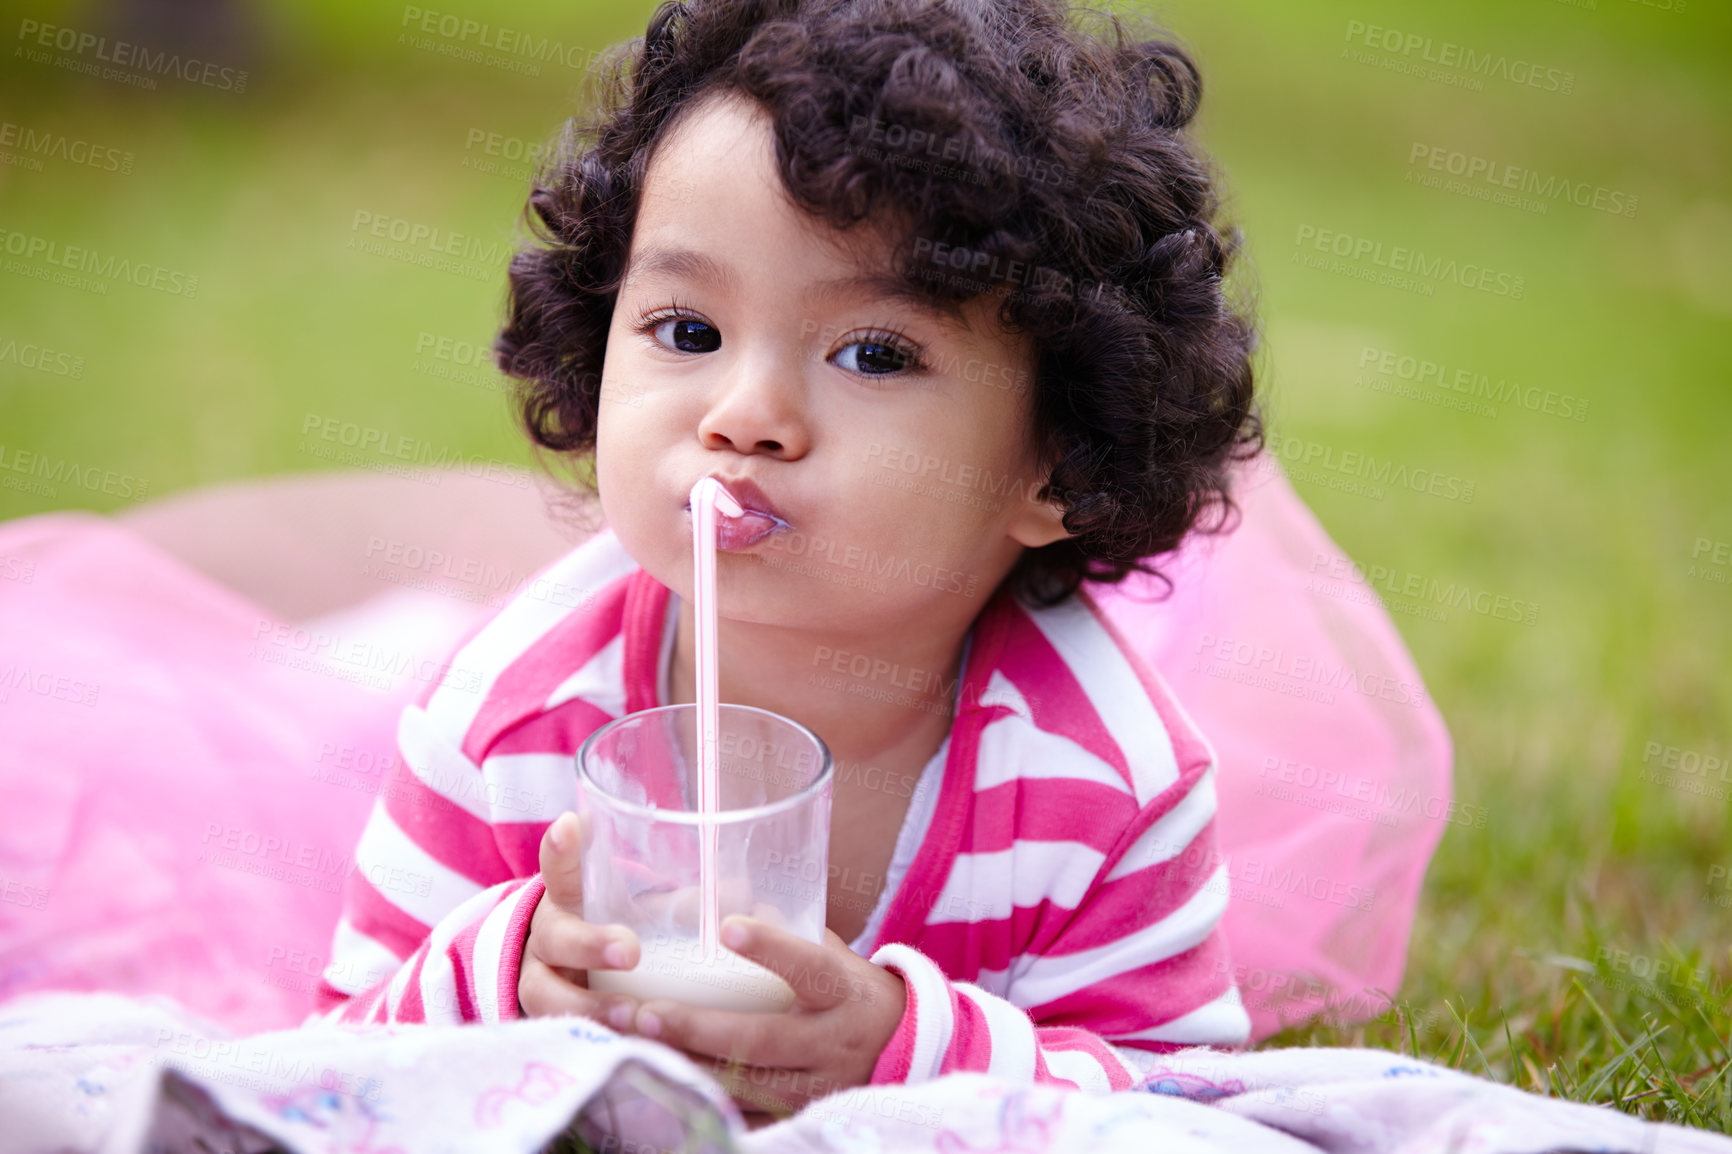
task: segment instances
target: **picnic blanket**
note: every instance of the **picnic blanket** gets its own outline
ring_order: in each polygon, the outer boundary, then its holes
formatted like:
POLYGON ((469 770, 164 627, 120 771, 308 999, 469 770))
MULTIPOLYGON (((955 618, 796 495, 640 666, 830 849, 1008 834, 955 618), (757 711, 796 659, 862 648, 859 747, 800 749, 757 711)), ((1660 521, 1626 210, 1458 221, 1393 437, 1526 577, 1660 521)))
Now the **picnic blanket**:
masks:
POLYGON ((1092 1154, 1381 1154, 1540 1154, 1554 1150, 1630 1154, 1732 1154, 1727 1137, 1526 1093, 1415 1059, 1372 1050, 1316 1048, 1227 1053, 1200 1048, 1162 1057, 1137 1089, 1109 1094, 1012 1084, 981 1074, 954 1075, 912 1086, 860 1087, 817 1100, 789 1119, 752 1132, 715 1079, 671 1049, 577 1018, 539 1018, 487 1026, 388 1026, 357 1032, 326 1025, 238 1038, 161 996, 131 998, 109 993, 45 993, 17 999, 0 1011, 0 1154, 122 1154, 197 1151, 249 1154, 416 1154, 444 1151, 537 1154, 562 1134, 576 1134, 594 1151, 772 1154, 904 1151, 961 1154, 1087 1150, 1092 1154))

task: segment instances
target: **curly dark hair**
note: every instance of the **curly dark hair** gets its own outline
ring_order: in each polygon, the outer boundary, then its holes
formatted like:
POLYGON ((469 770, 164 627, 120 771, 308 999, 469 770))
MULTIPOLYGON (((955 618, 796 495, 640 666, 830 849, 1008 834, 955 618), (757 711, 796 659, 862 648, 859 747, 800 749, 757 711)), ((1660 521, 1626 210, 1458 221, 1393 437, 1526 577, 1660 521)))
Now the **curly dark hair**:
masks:
POLYGON ((536 181, 526 212, 535 240, 514 255, 509 268, 509 317, 494 346, 501 370, 515 379, 513 403, 534 444, 584 459, 595 450, 602 361, 650 153, 680 112, 718 91, 750 97, 771 117, 779 176, 796 204, 841 230, 869 220, 894 229, 893 272, 935 304, 1002 293, 996 316, 1008 331, 1030 333, 1038 350, 1032 409, 1047 482, 1037 497, 1061 502, 1068 539, 1025 551, 1006 579, 1029 604, 1058 605, 1086 580, 1116 584, 1135 570, 1163 577, 1149 560, 1176 548, 1188 533, 1230 529, 1236 509, 1228 491, 1232 463, 1260 449, 1263 429, 1253 401, 1254 321, 1222 282, 1239 244, 1238 231, 1216 225, 1221 206, 1208 165, 1184 133, 1200 104, 1201 75, 1186 50, 1104 13, 1110 36, 1087 33, 1059 0, 670 0, 657 8, 644 37, 618 46, 600 73, 598 112, 570 121, 536 181))

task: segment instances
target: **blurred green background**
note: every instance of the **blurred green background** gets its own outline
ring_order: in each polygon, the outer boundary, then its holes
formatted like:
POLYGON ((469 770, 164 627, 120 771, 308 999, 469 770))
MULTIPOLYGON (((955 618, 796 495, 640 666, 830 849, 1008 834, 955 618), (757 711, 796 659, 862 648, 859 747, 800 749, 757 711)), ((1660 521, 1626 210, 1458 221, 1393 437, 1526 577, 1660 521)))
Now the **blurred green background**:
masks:
MULTIPOLYGON (((1473 0, 1465 2, 1190 0, 1145 8, 1196 51, 1205 75, 1200 137, 1223 171, 1267 339, 1261 367, 1267 410, 1298 487, 1339 543, 1362 564, 1488 590, 1535 607, 1531 625, 1394 596, 1388 600, 1456 740, 1458 797, 1488 812, 1484 830, 1450 826, 1428 878, 1402 996, 1414 1012, 1398 1021, 1300 1031, 1283 1040, 1403 1045, 1532 1087, 1732 1130, 1726 1040, 1732 973, 1732 771, 1699 768, 1732 752, 1732 372, 1732 8, 1709 0, 1473 0), (1469 502, 1400 488, 1355 492, 1328 463, 1354 451, 1444 473, 1469 502), (1382 285, 1358 240, 1503 273, 1490 292, 1441 275, 1382 285), (1625 983, 1594 960, 1601 947, 1705 968, 1708 981, 1625 983), (1448 184, 1473 158, 1533 174, 1525 202, 1501 203, 1448 184), (1447 43, 1495 62, 1490 75, 1424 63, 1447 43), (1444 367, 1406 380, 1403 356, 1444 367), (1491 397, 1441 387, 1485 378, 1491 397)), ((579 109, 588 54, 641 32, 652 5, 522 1, 433 10, 562 39, 572 50, 530 74, 439 52, 453 42, 405 28, 408 6, 275 2, 250 7, 212 58, 248 78, 160 79, 156 91, 73 72, 30 50, 40 24, 103 32, 125 7, 0 4, 7 43, 0 60, 0 285, 0 445, 144 480, 147 497, 232 478, 329 467, 299 447, 307 413, 342 419, 509 462, 530 463, 490 367, 464 364, 464 341, 483 348, 501 316, 504 254, 520 236, 530 149, 579 109), (168 290, 111 280, 105 293, 43 280, 36 239, 159 267, 168 290), (375 216, 465 235, 457 271, 402 264, 356 245, 375 216), (55 350, 49 365, 26 366, 25 346, 55 350)), ((0 519, 62 508, 123 509, 130 487, 61 484, 45 494, 0 467, 0 519)))

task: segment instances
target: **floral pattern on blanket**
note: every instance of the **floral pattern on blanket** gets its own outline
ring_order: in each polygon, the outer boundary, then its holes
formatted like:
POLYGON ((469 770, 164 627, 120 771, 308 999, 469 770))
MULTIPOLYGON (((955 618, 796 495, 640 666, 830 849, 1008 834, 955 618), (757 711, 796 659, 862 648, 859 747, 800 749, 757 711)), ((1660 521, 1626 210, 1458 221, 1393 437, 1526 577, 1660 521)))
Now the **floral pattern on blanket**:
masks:
POLYGON ((164 997, 132 998, 110 993, 35 994, 0 1006, 0 1154, 46 1151, 117 1154, 203 1149, 252 1154, 402 1154, 463 1149, 529 1154, 580 1150, 769 1154, 827 1150, 852 1154, 1038 1154, 1049 1151, 1191 1154, 1445 1154, 1529 1154, 1557 1150, 1634 1154, 1732 1154, 1732 1139, 1522 1092, 1428 1063, 1368 1050, 1299 1048, 1235 1053, 1198 1049, 1159 1057, 1134 1090, 1111 1094, 1014 1084, 982 1074, 959 1074, 915 1085, 861 1086, 813 1103, 789 1120, 752 1132, 715 1080, 671 1049, 572 1018, 527 1019, 493 1026, 399 1026, 358 1030, 318 1025, 237 1038, 164 997))

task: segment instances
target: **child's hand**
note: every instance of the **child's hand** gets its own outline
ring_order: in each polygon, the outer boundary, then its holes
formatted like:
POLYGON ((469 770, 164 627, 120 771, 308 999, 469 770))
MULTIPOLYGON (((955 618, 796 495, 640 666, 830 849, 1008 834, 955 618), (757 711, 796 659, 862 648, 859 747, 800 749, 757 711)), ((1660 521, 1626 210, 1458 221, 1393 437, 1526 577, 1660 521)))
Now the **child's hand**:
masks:
POLYGON ((627 969, 637 964, 640 951, 637 936, 624 926, 596 926, 582 920, 581 847, 587 832, 577 815, 568 811, 555 820, 545 833, 540 846, 540 870, 547 890, 536 906, 520 967, 518 998, 524 1016, 577 1015, 603 1021, 617 1029, 629 1027, 636 1001, 626 996, 592 994, 587 987, 588 969, 627 969))
POLYGON ((637 1033, 675 1047, 716 1076, 743 1108, 778 1113, 794 1112, 809 1101, 869 1081, 879 1055, 903 1018, 907 994, 901 977, 856 955, 836 933, 826 930, 826 942, 820 946, 757 920, 736 916, 722 922, 722 945, 780 975, 795 991, 794 1007, 782 1013, 741 1013, 708 1009, 657 999, 644 1002, 634 1018, 637 1033))

